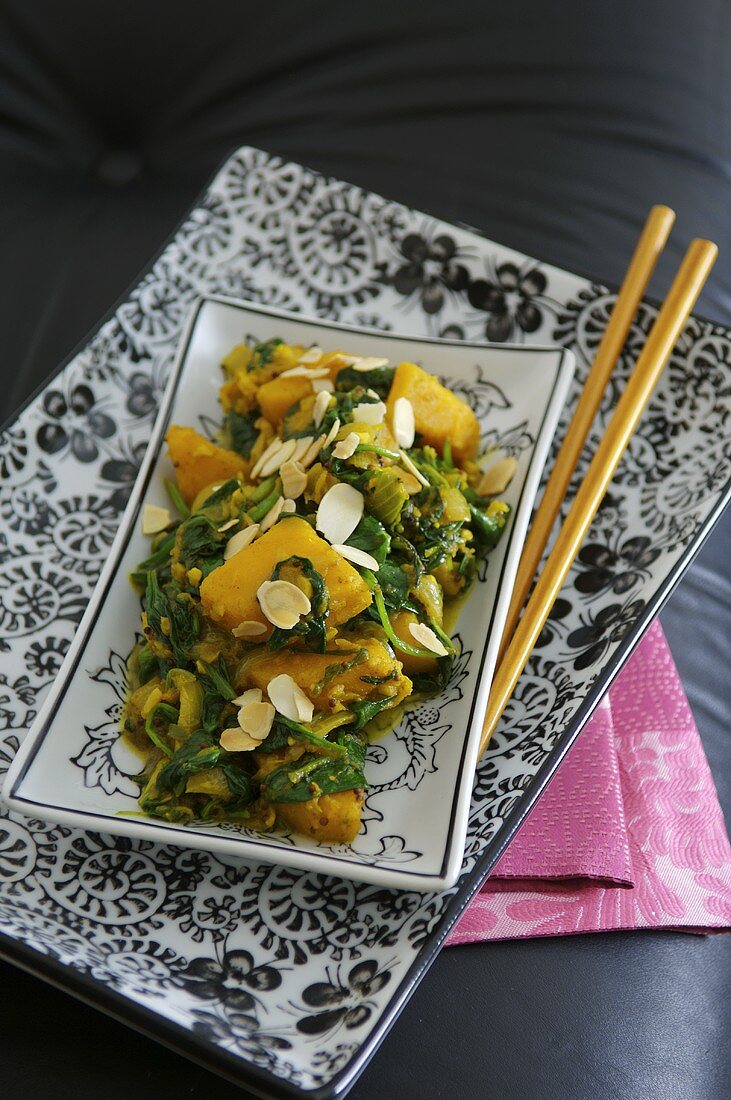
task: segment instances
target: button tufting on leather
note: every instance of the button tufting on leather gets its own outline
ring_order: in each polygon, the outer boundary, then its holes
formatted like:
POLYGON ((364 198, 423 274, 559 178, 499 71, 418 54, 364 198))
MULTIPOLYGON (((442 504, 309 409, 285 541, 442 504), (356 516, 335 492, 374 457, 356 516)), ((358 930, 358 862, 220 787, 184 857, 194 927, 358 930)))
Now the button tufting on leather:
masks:
POLYGON ((144 165, 141 155, 132 150, 119 148, 110 150, 103 154, 97 162, 94 168, 94 172, 99 180, 112 186, 126 186, 137 180, 144 170, 144 165))

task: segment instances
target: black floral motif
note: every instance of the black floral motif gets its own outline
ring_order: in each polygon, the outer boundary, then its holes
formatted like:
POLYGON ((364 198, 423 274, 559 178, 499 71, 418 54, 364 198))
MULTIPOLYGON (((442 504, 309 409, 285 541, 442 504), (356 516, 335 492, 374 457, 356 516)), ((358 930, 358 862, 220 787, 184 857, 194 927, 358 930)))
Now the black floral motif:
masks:
POLYGON ((24 468, 28 452, 28 445, 25 430, 17 425, 13 425, 6 429, 0 436, 0 481, 4 481, 24 468))
POLYGON ((438 313, 444 306, 447 292, 461 293, 468 289, 469 277, 466 267, 458 262, 459 250, 454 238, 442 232, 433 236, 411 232, 405 235, 398 245, 403 260, 392 274, 384 274, 384 281, 404 297, 417 296, 425 313, 430 314, 438 313))
POLYGON ((558 597, 554 602, 546 622, 536 642, 536 648, 543 648, 551 644, 556 638, 561 636, 561 632, 565 629, 563 621, 572 610, 571 602, 562 597, 558 597))
POLYGON ((5 674, 0 673, 0 729, 5 729, 15 726, 23 726, 29 724, 35 715, 35 711, 31 710, 35 700, 35 691, 31 686, 27 676, 22 676, 12 682, 5 674))
POLYGON ((609 589, 619 596, 624 594, 650 574, 650 568, 660 555, 660 549, 654 549, 648 536, 635 536, 626 540, 615 549, 593 542, 586 545, 579 552, 577 564, 580 571, 574 581, 575 589, 585 595, 596 595, 609 589))
POLYGON ((37 431, 36 440, 41 449, 49 455, 61 454, 69 448, 78 462, 89 463, 95 461, 100 454, 96 440, 109 438, 114 435, 116 428, 114 420, 98 407, 93 391, 87 384, 81 383, 73 387, 68 396, 56 387, 45 392, 42 401, 42 409, 47 418, 37 431))
POLYGON ((256 992, 270 991, 278 987, 282 980, 280 973, 270 965, 255 965, 253 956, 247 951, 234 951, 224 953, 222 962, 203 957, 192 960, 182 973, 181 982, 194 996, 203 1000, 220 1003, 229 1008, 241 1011, 250 1011, 256 1006, 256 992))
POLYGON ((569 647, 583 651, 573 660, 573 667, 578 670, 586 668, 600 660, 611 645, 620 641, 627 633, 646 605, 644 599, 637 599, 624 604, 616 603, 603 607, 583 625, 569 634, 567 640, 569 647))
POLYGON ((146 449, 146 441, 129 441, 122 443, 117 455, 104 461, 101 467, 101 479, 118 486, 111 494, 109 500, 111 505, 119 512, 123 511, 126 506, 137 476, 138 470, 146 449))
POLYGON ((151 377, 145 373, 136 370, 130 377, 128 381, 129 393, 126 403, 127 411, 137 418, 144 418, 155 412, 157 407, 157 397, 151 377))
POLYGON ((68 650, 70 643, 68 639, 50 635, 30 644, 25 656, 26 665, 29 671, 40 679, 45 680, 56 675, 59 670, 68 650))
POLYGON ((493 342, 503 342, 538 331, 543 319, 542 306, 545 306, 544 296, 547 285, 546 275, 535 265, 520 269, 514 262, 505 262, 496 266, 493 278, 477 279, 471 282, 468 289, 468 300, 473 307, 489 314, 484 330, 486 339, 493 342))
POLYGON ((372 959, 357 964, 351 969, 345 981, 341 978, 339 970, 331 981, 314 983, 306 987, 302 995, 302 1000, 308 1007, 321 1009, 321 1011, 307 1015, 297 1021, 297 1028, 301 1033, 314 1036, 330 1032, 342 1026, 351 1029, 362 1026, 370 1018, 375 1007, 374 996, 390 982, 390 973, 388 969, 379 970, 378 963, 372 959))

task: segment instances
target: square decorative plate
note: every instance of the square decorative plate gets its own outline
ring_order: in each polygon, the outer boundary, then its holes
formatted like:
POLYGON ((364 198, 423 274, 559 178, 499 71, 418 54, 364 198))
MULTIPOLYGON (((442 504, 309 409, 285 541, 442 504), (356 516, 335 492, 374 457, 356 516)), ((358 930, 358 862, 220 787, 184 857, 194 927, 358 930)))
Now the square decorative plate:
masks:
MULTIPOLYGON (((461 874, 453 888, 425 895, 214 853, 58 825, 6 811, 0 819, 0 949, 3 955, 262 1095, 325 1097, 343 1094, 366 1063, 610 683, 711 529, 731 493, 731 338, 724 328, 693 317, 680 340, 475 779, 461 874)), ((336 321, 419 336, 565 345, 575 353, 577 369, 563 421, 570 415, 615 297, 605 288, 363 190, 246 147, 232 155, 136 287, 7 428, 0 440, 0 764, 5 770, 54 682, 108 554, 144 455, 183 325, 197 296, 222 295, 336 321)), ((589 441, 594 448, 656 311, 642 306, 589 441)), ((494 441, 511 453, 522 454, 522 427, 494 441)))
POLYGON ((322 874, 339 875, 388 887, 426 891, 452 887, 461 867, 473 778, 484 711, 522 545, 545 461, 573 374, 573 355, 560 349, 518 345, 488 346, 386 335, 210 297, 195 306, 170 377, 148 449, 116 537, 76 637, 43 708, 8 773, 2 794, 9 807, 21 813, 71 826, 272 862, 322 874), (476 411, 487 444, 521 428, 522 444, 516 473, 504 497, 514 510, 504 536, 486 561, 460 618, 454 674, 442 695, 408 714, 399 727, 370 747, 366 766, 369 782, 361 832, 351 846, 319 844, 295 833, 265 835, 237 826, 199 823, 182 827, 150 817, 121 815, 138 812, 136 775, 140 758, 118 743, 118 701, 125 691, 122 669, 139 633, 139 602, 129 583, 129 574, 149 552, 149 542, 141 533, 140 515, 144 502, 166 505, 165 478, 174 475, 163 441, 169 423, 193 424, 205 432, 220 427, 220 361, 237 342, 261 342, 275 336, 307 346, 344 347, 353 354, 417 362, 459 393, 476 411))

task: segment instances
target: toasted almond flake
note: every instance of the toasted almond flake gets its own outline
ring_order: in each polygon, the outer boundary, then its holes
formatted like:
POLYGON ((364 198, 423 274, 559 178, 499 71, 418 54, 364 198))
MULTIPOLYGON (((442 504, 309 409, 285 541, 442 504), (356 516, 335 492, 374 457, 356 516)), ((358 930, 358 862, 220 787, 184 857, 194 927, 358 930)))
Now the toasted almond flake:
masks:
POLYGON ((284 498, 280 496, 261 521, 260 529, 262 534, 269 530, 278 520, 282 512, 284 505, 284 498))
POLYGON ((511 456, 507 456, 494 463, 485 471, 478 485, 477 492, 481 495, 487 496, 501 493, 505 490, 512 479, 517 468, 517 460, 511 456))
POLYGON ((306 469, 315 461, 324 445, 326 440, 326 435, 322 434, 315 440, 299 461, 303 468, 306 469))
POLYGON ((298 623, 301 616, 308 613, 311 608, 310 600, 302 590, 290 582, 282 580, 262 582, 257 591, 257 597, 261 610, 269 622, 276 627, 287 630, 291 629, 298 623))
POLYGON ((297 444, 296 439, 290 439, 281 443, 280 448, 260 467, 259 477, 263 479, 268 477, 279 469, 283 463, 289 460, 295 451, 297 444))
POLYGON ((256 620, 244 620, 232 629, 233 637, 240 638, 256 637, 266 633, 267 629, 266 625, 256 620))
POLYGON ((360 403, 354 406, 352 413, 353 421, 373 425, 379 425, 383 423, 386 413, 386 406, 380 399, 378 402, 368 403, 360 403))
POLYGON ((259 477, 260 471, 265 462, 268 462, 271 457, 282 447, 282 440, 276 436, 262 453, 252 468, 250 477, 254 478, 259 477))
POLYGON ((285 498, 283 502, 281 515, 293 514, 296 512, 296 503, 294 499, 285 498))
POLYGON ((298 362, 302 364, 315 363, 321 359, 323 355, 323 349, 316 345, 312 345, 307 351, 300 356, 298 362))
POLYGON ((369 388, 364 392, 369 396, 376 400, 380 400, 380 395, 374 390, 369 388))
POLYGON ((262 698, 262 691, 258 688, 252 688, 245 691, 240 695, 232 700, 232 703, 240 708, 246 707, 249 704, 255 702, 261 702, 262 698))
POLYGON ((275 715, 275 709, 270 702, 264 702, 260 700, 251 702, 240 710, 238 716, 239 725, 242 731, 258 743, 264 740, 271 730, 275 715))
POLYGON ((251 751, 259 747, 259 741, 254 739, 250 735, 239 728, 230 728, 223 731, 220 738, 221 747, 230 752, 251 751))
POLYGON ((223 533, 228 530, 238 525, 240 521, 239 518, 233 518, 228 521, 218 528, 218 533, 223 533))
POLYGON ((418 643, 438 656, 446 656, 448 651, 441 641, 430 627, 425 624, 420 622, 416 623, 409 623, 409 630, 411 634, 418 643))
POLYGON ((379 568, 379 564, 376 559, 366 552, 356 547, 353 547, 346 544, 332 544, 332 548, 351 563, 371 570, 377 572, 379 568))
POLYGON ((364 496, 356 489, 347 483, 339 482, 327 490, 319 504, 316 516, 316 529, 332 544, 342 544, 346 542, 360 522, 364 511, 364 496))
POLYGON ((385 358, 369 357, 351 357, 350 365, 357 371, 361 372, 365 372, 384 367, 389 366, 389 360, 385 358))
POLYGON ((395 400, 393 414, 392 425, 395 438, 401 448, 409 448, 413 445, 415 436, 415 420, 413 407, 411 401, 405 397, 400 397, 395 400))
POLYGON ((286 461, 295 462, 299 462, 314 442, 314 437, 309 435, 301 437, 296 440, 296 446, 291 458, 286 461))
POLYGON ((324 378, 329 375, 329 368, 325 367, 319 368, 302 365, 298 365, 283 372, 278 376, 279 378, 304 377, 312 380, 324 378))
POLYGON ((360 438, 358 434, 354 432, 350 432, 343 440, 336 444, 333 450, 333 457, 337 459, 348 459, 354 454, 360 442, 360 438))
POLYGON ((316 397, 313 407, 313 421, 316 429, 319 427, 330 403, 330 395, 327 391, 323 390, 316 397))
POLYGON ((421 473, 408 455, 404 450, 400 450, 401 461, 406 470, 413 475, 422 486, 428 487, 429 483, 425 476, 421 473))
POLYGON ((339 432, 341 425, 339 418, 336 418, 333 424, 324 439, 321 449, 327 448, 333 441, 339 432))
POLYGON ((293 721, 310 722, 314 713, 314 705, 291 676, 285 673, 274 677, 267 686, 267 693, 276 710, 285 717, 293 721))
POLYGON ((145 535, 154 535, 164 530, 171 522, 171 515, 167 508, 151 504, 145 504, 143 509, 142 522, 142 533, 145 535))
POLYGON ((260 524, 253 524, 248 527, 238 532, 229 539, 224 550, 223 555, 224 561, 228 561, 232 557, 251 543, 261 529, 260 524))
POLYGON ((312 385, 313 391, 318 395, 323 392, 330 394, 334 391, 334 385, 330 378, 321 378, 317 379, 312 379, 312 385))
POLYGON ((304 491, 307 484, 307 476, 302 466, 296 461, 291 460, 284 463, 280 469, 280 474, 284 495, 293 501, 297 499, 304 491))

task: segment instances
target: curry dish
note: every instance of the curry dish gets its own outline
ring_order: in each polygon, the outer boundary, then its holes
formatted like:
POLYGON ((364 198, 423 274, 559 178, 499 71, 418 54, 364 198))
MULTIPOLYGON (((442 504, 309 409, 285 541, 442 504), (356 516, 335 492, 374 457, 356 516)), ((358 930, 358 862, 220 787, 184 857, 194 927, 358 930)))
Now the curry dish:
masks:
POLYGON ((143 533, 152 536, 151 554, 131 576, 143 599, 142 634, 129 659, 129 687, 122 732, 143 757, 139 802, 143 813, 175 822, 229 822, 266 832, 281 826, 331 844, 349 844, 357 834, 367 781, 364 769, 369 732, 405 707, 444 690, 455 651, 445 627, 445 612, 473 583, 479 562, 499 540, 510 510, 498 497, 514 471, 514 459, 504 458, 485 470, 477 462, 479 427, 472 409, 419 366, 270 341, 235 347, 223 362, 223 426, 215 443, 188 426, 171 426, 166 437, 175 477, 167 482, 172 508, 146 504, 142 515, 143 533))

